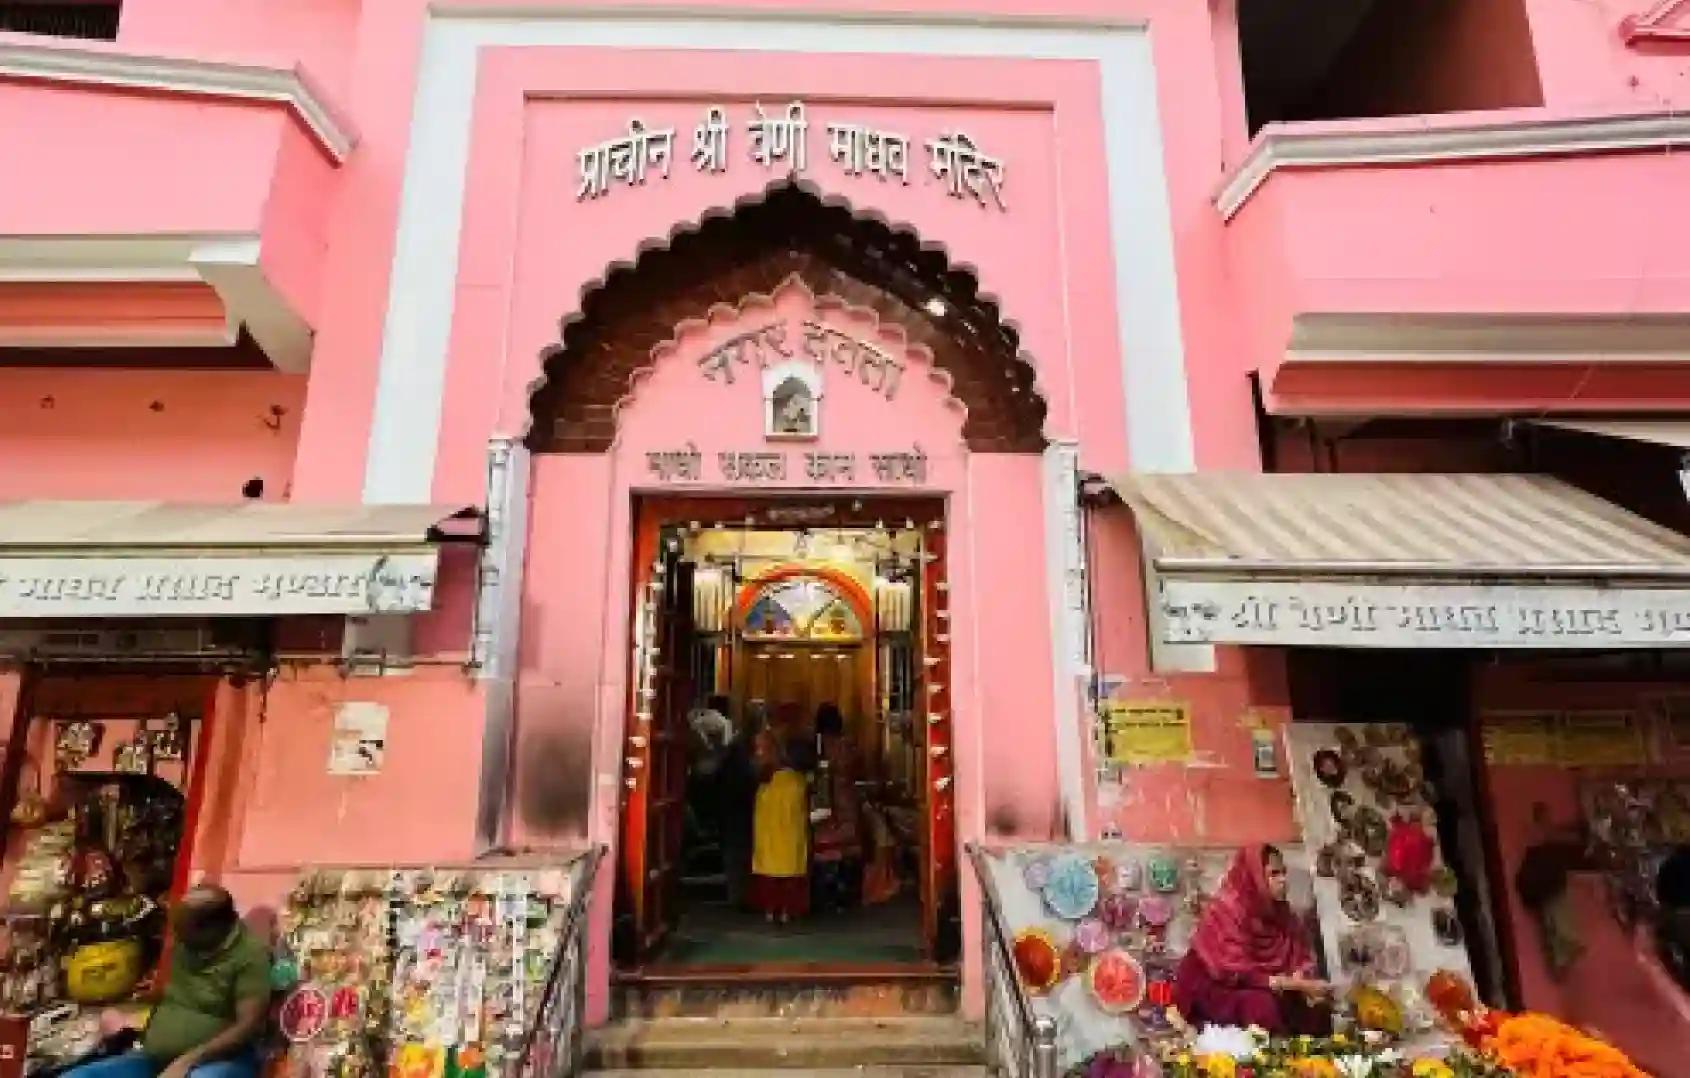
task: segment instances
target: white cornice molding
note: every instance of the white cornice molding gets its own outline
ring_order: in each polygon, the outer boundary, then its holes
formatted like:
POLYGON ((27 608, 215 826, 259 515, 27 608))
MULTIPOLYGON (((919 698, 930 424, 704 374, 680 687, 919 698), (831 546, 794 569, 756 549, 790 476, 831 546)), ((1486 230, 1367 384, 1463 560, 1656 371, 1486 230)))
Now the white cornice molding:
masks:
MULTIPOLYGON (((0 282, 129 282, 202 281, 213 289, 223 303, 227 321, 224 340, 197 339, 174 343, 200 345, 233 343, 243 326, 280 371, 303 374, 309 367, 312 350, 312 328, 266 277, 260 260, 261 242, 257 233, 186 233, 182 234, 82 236, 0 236, 0 282)), ((110 340, 95 340, 87 343, 110 345, 110 340)))
POLYGON ((1669 362, 1682 364, 1690 354, 1690 315, 1647 313, 1616 315, 1597 313, 1538 314, 1498 313, 1305 312, 1294 317, 1286 354, 1287 363, 1342 363, 1373 362, 1440 364, 1669 362))
POLYGON ((1277 169, 1430 163, 1491 158, 1508 158, 1648 150, 1690 145, 1690 113, 1667 112, 1546 119, 1523 119, 1515 110, 1486 121, 1407 129, 1335 130, 1323 124, 1311 131, 1306 124, 1270 124, 1259 134, 1247 157, 1227 178, 1213 199, 1224 219, 1230 220, 1277 169))
POLYGON ((21 79, 148 90, 157 92, 275 103, 287 106, 336 163, 343 162, 357 140, 352 130, 311 84, 302 71, 220 61, 139 55, 99 50, 28 44, 13 40, 0 40, 0 78, 21 79))

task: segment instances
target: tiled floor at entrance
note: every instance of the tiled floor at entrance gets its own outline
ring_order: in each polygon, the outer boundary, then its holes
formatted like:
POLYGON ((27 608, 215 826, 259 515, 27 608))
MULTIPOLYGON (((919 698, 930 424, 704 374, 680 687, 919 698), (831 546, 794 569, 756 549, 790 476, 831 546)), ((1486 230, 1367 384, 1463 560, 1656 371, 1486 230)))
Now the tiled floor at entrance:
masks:
POLYGON ((770 925, 758 914, 739 911, 720 903, 691 903, 659 961, 665 965, 735 965, 814 962, 859 964, 922 963, 920 908, 914 896, 902 896, 887 903, 834 914, 819 914, 785 926, 770 925))

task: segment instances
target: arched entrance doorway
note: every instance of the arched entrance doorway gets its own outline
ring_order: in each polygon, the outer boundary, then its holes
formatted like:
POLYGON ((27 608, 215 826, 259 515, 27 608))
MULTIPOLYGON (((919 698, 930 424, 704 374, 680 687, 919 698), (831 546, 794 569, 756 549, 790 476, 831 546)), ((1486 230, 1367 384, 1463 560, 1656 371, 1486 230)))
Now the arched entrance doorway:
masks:
POLYGON ((536 455, 536 506, 557 474, 557 497, 607 490, 614 519, 609 577, 626 601, 626 633, 614 619, 600 678, 624 691, 610 764, 619 773, 614 957, 625 977, 657 977, 677 969, 836 972, 866 963, 954 972, 964 938, 958 873, 959 790, 980 788, 957 732, 978 721, 973 670, 959 683, 957 650, 979 626, 953 624, 959 599, 980 583, 951 576, 953 536, 987 506, 1000 516, 1037 512, 1044 404, 1017 336, 971 278, 907 232, 860 217, 787 185, 725 217, 714 218, 608 276, 564 326, 531 402, 529 445, 536 455), (808 790, 807 855, 813 884, 826 825, 840 796, 859 798, 843 908, 779 932, 736 906, 733 839, 755 845, 757 788, 727 809, 710 789, 734 745, 748 745, 762 715, 771 718, 808 790), (858 773, 841 793, 815 721, 823 703, 839 709, 858 773), (710 711, 725 712, 731 736, 710 739, 710 711))

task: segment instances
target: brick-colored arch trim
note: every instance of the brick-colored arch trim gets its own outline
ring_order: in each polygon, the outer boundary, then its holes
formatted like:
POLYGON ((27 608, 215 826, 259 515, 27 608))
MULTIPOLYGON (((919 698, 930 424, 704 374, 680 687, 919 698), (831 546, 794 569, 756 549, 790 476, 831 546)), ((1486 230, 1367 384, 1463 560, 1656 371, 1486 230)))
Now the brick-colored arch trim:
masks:
POLYGON ((967 407, 962 437, 974 451, 1035 452, 1044 448, 1043 425, 1047 409, 1030 360, 1020 351, 1019 336, 966 268, 953 267, 943 251, 924 246, 913 232, 853 214, 797 185, 781 185, 728 215, 710 218, 676 235, 668 245, 649 250, 584 294, 578 314, 563 323, 560 342, 544 352, 542 379, 530 396, 527 444, 534 452, 603 452, 615 435, 615 406, 628 392, 632 374, 649 364, 652 348, 672 338, 680 322, 703 317, 712 306, 771 291, 794 275, 818 296, 834 296, 850 306, 872 309, 883 322, 901 326, 910 343, 930 349, 936 367, 950 374, 953 395, 967 407), (931 299, 942 300, 944 313, 937 316, 928 309, 931 299))

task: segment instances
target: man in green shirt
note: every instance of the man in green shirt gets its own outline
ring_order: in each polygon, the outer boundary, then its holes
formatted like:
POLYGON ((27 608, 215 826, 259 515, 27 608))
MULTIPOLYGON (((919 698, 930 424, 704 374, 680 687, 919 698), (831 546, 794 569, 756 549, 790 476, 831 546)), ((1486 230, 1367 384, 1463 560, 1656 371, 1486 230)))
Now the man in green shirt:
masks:
POLYGON ((176 940, 165 988, 143 1035, 139 1051, 94 1062, 74 1069, 66 1078, 200 1078, 256 1078, 258 1067, 255 1048, 266 1022, 270 992, 270 957, 267 949, 240 921, 232 897, 221 887, 202 885, 188 890, 171 914, 176 940))

